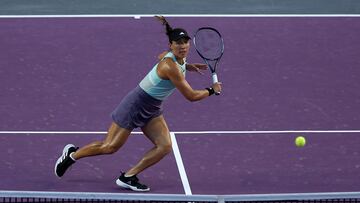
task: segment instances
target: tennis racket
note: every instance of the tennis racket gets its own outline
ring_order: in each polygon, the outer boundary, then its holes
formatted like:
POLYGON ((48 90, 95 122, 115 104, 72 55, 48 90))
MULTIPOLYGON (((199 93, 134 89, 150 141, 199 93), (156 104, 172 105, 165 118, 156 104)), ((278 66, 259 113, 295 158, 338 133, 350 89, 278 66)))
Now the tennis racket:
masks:
MULTIPOLYGON (((212 79, 213 83, 217 83, 218 79, 216 71, 217 66, 224 52, 224 44, 223 39, 219 31, 214 28, 210 27, 200 27, 196 32, 193 41, 194 44, 197 52, 200 56, 205 62, 209 68, 212 74, 212 79)), ((218 95, 221 93, 215 93, 218 95)))

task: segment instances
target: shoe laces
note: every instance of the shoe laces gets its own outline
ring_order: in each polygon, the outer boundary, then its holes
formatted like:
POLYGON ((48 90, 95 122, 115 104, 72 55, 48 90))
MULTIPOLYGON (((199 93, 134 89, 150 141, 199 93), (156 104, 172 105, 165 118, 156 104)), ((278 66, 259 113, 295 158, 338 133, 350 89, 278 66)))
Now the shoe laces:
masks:
POLYGON ((148 188, 146 185, 139 183, 139 180, 136 175, 135 175, 131 177, 131 180, 130 180, 133 185, 136 185, 137 188, 145 189, 148 188))
POLYGON ((134 176, 128 177, 126 177, 130 179, 128 180, 132 183, 136 184, 140 181, 139 180, 135 174, 134 176))
POLYGON ((125 177, 125 173, 124 172, 124 177, 128 179, 128 180, 131 184, 132 185, 136 186, 137 188, 141 188, 143 189, 148 188, 146 185, 139 183, 139 180, 137 176, 135 175, 134 175, 130 177, 125 177))

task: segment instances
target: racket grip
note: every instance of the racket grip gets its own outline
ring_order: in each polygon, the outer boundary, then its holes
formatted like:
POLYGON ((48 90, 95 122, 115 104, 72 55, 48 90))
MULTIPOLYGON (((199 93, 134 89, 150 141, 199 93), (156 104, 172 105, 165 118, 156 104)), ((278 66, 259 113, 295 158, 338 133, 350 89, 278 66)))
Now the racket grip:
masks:
POLYGON ((213 83, 214 84, 218 82, 218 78, 216 73, 214 73, 216 72, 212 73, 212 77, 213 83))
MULTIPOLYGON (((218 82, 218 78, 216 73, 214 73, 216 72, 212 73, 212 77, 213 83, 214 84, 218 82)), ((220 92, 215 92, 215 95, 220 95, 220 92)))

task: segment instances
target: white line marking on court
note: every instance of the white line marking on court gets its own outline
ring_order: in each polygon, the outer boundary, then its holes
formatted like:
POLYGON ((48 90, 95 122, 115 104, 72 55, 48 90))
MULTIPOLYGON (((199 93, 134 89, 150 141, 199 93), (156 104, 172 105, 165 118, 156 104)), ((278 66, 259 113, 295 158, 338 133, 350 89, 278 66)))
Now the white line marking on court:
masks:
MULTIPOLYGON (((170 14, 172 15, 162 14, 166 17, 360 17, 360 14, 218 14, 198 15, 192 14, 194 15, 188 14, 170 14)), ((163 15, 161 14, 136 14, 114 15, 107 15, 87 14, 83 14, 79 15, 0 15, 0 18, 103 18, 126 17, 139 19, 143 17, 153 17, 156 15, 163 15)))
POLYGON ((172 144, 172 146, 174 154, 178 168, 181 179, 186 196, 187 195, 192 195, 191 189, 190 186, 185 169, 180 152, 178 145, 176 140, 175 133, 171 132, 170 133, 172 144))
MULTIPOLYGON (((0 131, 0 134, 105 134, 108 132, 104 131, 0 131)), ((132 132, 132 134, 143 134, 140 132, 132 132)))
MULTIPOLYGON (((179 134, 184 134, 182 135, 191 134, 278 134, 309 133, 319 134, 322 133, 360 133, 360 130, 282 130, 274 131, 276 130, 268 131, 258 131, 255 130, 251 131, 174 131, 170 133, 179 134)), ((0 134, 78 134, 82 135, 97 134, 105 134, 108 132, 104 131, 0 131, 0 134)), ((132 132, 132 134, 144 134, 141 132, 132 132)))
POLYGON ((286 130, 274 131, 276 130, 270 131, 259 131, 253 130, 255 131, 187 131, 175 132, 173 133, 180 134, 282 134, 301 133, 360 133, 360 130, 286 130))

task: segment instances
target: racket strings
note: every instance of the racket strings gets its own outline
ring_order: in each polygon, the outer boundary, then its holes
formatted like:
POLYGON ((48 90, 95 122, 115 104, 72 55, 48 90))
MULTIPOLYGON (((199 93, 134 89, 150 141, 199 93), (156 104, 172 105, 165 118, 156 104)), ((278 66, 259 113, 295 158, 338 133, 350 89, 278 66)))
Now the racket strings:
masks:
POLYGON ((223 51, 223 42, 221 37, 217 32, 210 30, 204 30, 206 29, 198 31, 195 37, 196 47, 196 48, 201 55, 206 58, 210 60, 215 60, 221 56, 223 51))

